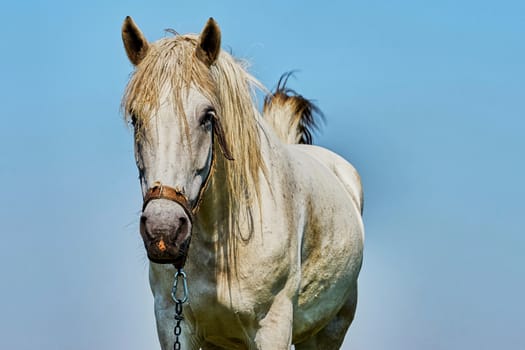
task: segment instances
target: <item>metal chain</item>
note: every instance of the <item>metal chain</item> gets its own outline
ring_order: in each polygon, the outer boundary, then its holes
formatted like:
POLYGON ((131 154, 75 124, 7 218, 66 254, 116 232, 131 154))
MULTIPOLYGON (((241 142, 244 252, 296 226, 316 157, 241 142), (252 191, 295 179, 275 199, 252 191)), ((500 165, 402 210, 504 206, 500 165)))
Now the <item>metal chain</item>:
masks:
POLYGON ((174 276, 174 283, 172 287, 171 296, 175 304, 175 316, 174 316, 176 323, 174 329, 175 340, 173 350, 181 350, 181 344, 179 338, 182 332, 181 323, 184 319, 183 312, 183 304, 188 301, 188 291, 186 274, 182 268, 178 268, 174 276), (182 281, 183 288, 182 292, 183 294, 180 299, 177 295, 177 290, 179 283, 179 279, 183 280, 182 281))
POLYGON ((181 348, 181 344, 179 340, 179 337, 182 331, 181 325, 180 325, 184 318, 182 314, 182 303, 176 303, 175 308, 176 311, 175 316, 176 324, 174 328, 174 330, 175 340, 173 349, 176 350, 180 350, 181 348))

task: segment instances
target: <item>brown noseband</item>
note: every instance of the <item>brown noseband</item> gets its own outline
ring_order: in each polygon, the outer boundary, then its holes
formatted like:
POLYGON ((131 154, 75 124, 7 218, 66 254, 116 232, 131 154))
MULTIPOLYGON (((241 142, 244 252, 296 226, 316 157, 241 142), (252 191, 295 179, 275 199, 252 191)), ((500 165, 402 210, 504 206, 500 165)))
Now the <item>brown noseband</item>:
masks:
MULTIPOLYGON (((175 202, 183 207, 191 223, 193 220, 193 212, 192 208, 187 197, 178 189, 163 185, 159 182, 155 182, 153 186, 149 189, 144 197, 142 211, 144 211, 147 205, 151 200, 160 199, 166 199, 175 202)), ((185 264, 190 243, 190 238, 184 242, 180 249, 178 256, 173 264, 177 269, 181 269, 185 264)))
POLYGON ((193 215, 193 211, 188 199, 180 190, 164 185, 159 182, 155 182, 154 186, 149 189, 145 195, 143 202, 142 212, 144 211, 147 205, 151 200, 160 199, 166 199, 175 202, 183 207, 191 222, 193 215))

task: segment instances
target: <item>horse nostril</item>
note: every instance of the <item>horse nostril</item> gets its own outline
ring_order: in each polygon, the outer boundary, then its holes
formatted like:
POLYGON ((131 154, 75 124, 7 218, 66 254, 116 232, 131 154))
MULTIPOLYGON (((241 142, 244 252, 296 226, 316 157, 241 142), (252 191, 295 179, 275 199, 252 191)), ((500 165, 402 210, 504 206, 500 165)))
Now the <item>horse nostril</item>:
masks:
POLYGON ((180 217, 179 220, 179 227, 178 231, 180 232, 184 232, 188 231, 189 227, 190 224, 188 219, 185 217, 180 217))
POLYGON ((143 215, 140 218, 140 232, 145 235, 149 238, 151 239, 153 238, 152 234, 148 228, 146 224, 147 220, 147 216, 143 215))
POLYGON ((185 235, 187 232, 189 228, 189 222, 187 218, 183 216, 178 218, 178 227, 176 227, 176 229, 175 233, 172 237, 172 240, 175 242, 181 235, 185 235))

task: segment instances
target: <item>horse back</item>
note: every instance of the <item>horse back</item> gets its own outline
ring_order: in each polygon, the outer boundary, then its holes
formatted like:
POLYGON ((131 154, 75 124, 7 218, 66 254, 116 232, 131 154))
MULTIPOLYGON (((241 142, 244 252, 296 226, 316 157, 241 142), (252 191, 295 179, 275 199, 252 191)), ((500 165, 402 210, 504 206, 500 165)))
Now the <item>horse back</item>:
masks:
POLYGON ((335 153, 323 147, 312 145, 303 144, 299 145, 293 145, 292 147, 306 153, 328 168, 335 176, 358 207, 362 215, 363 212, 364 198, 361 178, 354 166, 342 157, 335 153))

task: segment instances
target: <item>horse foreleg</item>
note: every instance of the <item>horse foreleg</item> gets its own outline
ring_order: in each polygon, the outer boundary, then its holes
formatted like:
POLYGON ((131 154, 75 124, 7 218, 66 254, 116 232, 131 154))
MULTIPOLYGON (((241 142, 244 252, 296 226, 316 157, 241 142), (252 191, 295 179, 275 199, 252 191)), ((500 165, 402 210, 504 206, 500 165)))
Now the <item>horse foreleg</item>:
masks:
POLYGON ((290 349, 292 336, 293 312, 293 306, 290 298, 283 293, 275 297, 274 301, 266 315, 259 323, 260 328, 257 330, 255 338, 256 348, 260 350, 286 350, 290 349))
POLYGON ((335 349, 339 349, 341 346, 348 328, 354 319, 357 303, 357 284, 352 289, 352 290, 346 302, 330 322, 316 334, 304 341, 295 345, 295 350, 314 350, 335 349))

